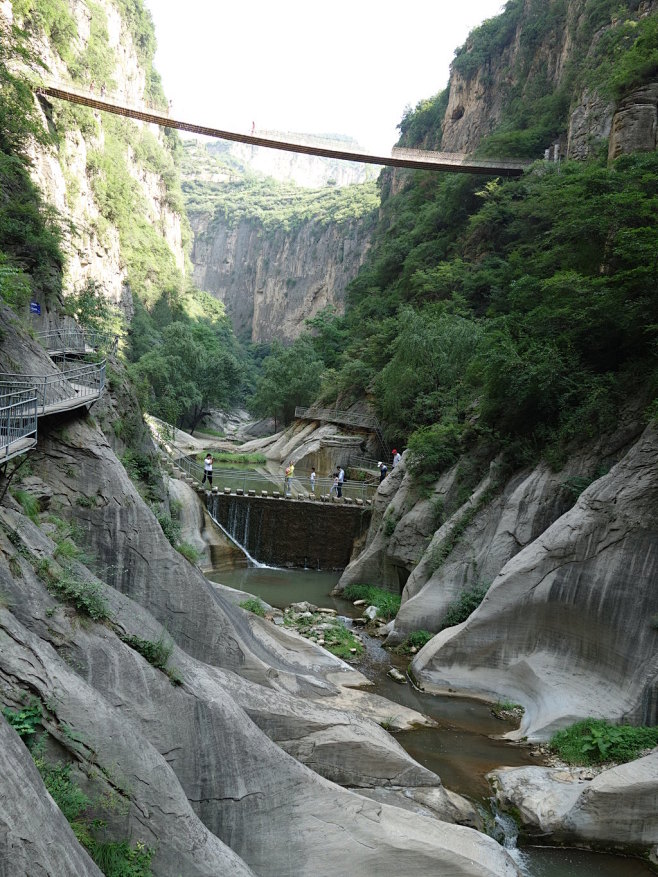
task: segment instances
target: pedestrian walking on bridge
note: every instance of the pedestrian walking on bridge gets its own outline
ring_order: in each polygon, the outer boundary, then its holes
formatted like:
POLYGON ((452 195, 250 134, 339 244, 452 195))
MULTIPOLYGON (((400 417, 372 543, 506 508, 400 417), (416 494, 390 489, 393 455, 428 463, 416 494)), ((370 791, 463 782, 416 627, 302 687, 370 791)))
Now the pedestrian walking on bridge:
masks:
POLYGON ((213 457, 209 452, 204 459, 204 472, 202 480, 202 485, 207 480, 212 489, 213 467, 213 457))
POLYGON ((294 473, 294 465, 292 461, 290 461, 288 466, 285 471, 285 494, 288 498, 291 496, 291 484, 294 473))

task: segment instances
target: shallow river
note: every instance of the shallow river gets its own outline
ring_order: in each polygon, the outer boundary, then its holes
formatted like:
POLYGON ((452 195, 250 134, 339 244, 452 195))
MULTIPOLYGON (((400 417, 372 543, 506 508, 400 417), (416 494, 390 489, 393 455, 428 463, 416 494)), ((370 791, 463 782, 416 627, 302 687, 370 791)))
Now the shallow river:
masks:
MULTIPOLYGON (((397 684, 385 674, 393 664, 403 670, 409 659, 396 656, 381 648, 381 641, 363 636, 366 653, 355 666, 376 684, 375 691, 392 701, 391 715, 396 703, 412 708, 435 719, 439 727, 405 732, 394 735, 400 744, 419 762, 439 774, 445 786, 483 804, 488 801, 490 790, 484 775, 498 766, 515 766, 538 763, 526 747, 494 739, 490 735, 502 735, 512 726, 495 718, 486 704, 466 698, 431 696, 418 691, 411 686, 397 684)), ((339 577, 338 573, 304 570, 289 570, 231 565, 206 573, 209 579, 253 594, 275 607, 284 608, 294 602, 306 600, 316 605, 331 607, 348 618, 357 612, 350 602, 327 596, 339 577)), ((637 860, 597 854, 571 849, 526 847, 512 852, 527 877, 648 877, 654 873, 648 866, 637 860)))

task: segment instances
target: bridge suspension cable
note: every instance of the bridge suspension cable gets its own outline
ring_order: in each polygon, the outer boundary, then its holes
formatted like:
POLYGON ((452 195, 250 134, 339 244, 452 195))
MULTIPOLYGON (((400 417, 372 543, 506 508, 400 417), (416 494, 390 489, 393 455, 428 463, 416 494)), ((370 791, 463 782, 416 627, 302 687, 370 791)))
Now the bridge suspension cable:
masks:
POLYGON ((250 134, 244 134, 191 123, 174 118, 165 110, 147 106, 130 106, 125 99, 104 93, 100 96, 67 83, 45 82, 35 86, 35 93, 46 96, 158 125, 224 140, 303 154, 376 165, 425 170, 511 177, 520 176, 532 162, 520 160, 498 159, 481 159, 460 153, 433 152, 413 149, 394 149, 391 157, 367 153, 336 149, 313 144, 303 144, 250 134))

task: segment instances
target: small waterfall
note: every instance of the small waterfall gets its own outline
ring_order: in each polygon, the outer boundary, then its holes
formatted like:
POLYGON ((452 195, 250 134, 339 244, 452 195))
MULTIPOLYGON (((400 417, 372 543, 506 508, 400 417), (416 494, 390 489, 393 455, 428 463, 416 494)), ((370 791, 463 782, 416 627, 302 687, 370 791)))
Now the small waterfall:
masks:
POLYGON ((488 833, 508 851, 525 877, 531 877, 530 865, 526 854, 517 847, 519 831, 517 824, 512 816, 500 810, 496 798, 491 798, 490 802, 493 815, 493 825, 488 833))
POLYGON ((254 558, 250 554, 243 544, 216 519, 214 512, 214 510, 207 510, 211 519, 231 542, 243 552, 250 565, 257 568, 267 568, 267 565, 259 562, 254 558))

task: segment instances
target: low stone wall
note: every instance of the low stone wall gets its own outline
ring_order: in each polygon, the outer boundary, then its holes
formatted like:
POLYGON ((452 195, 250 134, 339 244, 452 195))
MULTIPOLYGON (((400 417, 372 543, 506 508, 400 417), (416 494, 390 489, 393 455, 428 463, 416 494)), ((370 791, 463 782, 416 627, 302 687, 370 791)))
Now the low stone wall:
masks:
POLYGON ((355 541, 368 530, 372 509, 360 506, 268 497, 268 498, 206 493, 207 508, 214 518, 259 562, 278 566, 307 567, 318 569, 344 569, 349 562, 355 541))

